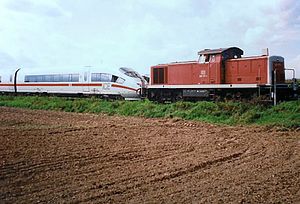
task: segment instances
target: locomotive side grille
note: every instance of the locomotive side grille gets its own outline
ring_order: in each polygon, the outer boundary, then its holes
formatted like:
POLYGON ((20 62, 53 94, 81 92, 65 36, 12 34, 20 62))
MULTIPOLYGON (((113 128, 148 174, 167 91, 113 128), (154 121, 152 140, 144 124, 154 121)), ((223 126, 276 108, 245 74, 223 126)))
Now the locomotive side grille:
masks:
POLYGON ((166 83, 166 68, 154 68, 153 71, 153 84, 162 84, 166 83))

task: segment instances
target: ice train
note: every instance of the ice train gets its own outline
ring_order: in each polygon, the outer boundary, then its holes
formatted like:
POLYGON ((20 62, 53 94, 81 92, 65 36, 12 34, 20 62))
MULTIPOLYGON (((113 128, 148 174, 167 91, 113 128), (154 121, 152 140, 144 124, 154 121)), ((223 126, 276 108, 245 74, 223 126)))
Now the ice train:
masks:
POLYGON ((97 70, 89 71, 57 72, 48 72, 34 71, 27 69, 17 69, 10 73, 6 74, 0 74, 0 92, 5 93, 37 94, 42 95, 51 95, 74 96, 94 96, 102 98, 133 100, 139 100, 140 96, 138 91, 140 87, 139 81, 124 74, 97 70))

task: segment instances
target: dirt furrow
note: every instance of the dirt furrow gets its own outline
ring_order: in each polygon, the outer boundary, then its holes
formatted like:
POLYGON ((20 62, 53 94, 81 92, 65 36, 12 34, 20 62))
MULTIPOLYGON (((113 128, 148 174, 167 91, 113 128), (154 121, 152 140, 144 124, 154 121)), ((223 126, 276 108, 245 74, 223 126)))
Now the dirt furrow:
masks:
POLYGON ((277 203, 297 203, 300 199, 300 131, 284 131, 262 127, 240 127, 218 126, 200 122, 194 122, 175 119, 152 119, 85 114, 39 111, 0 107, 0 203, 31 203, 42 202, 59 203, 63 202, 82 203, 150 203, 277 203))

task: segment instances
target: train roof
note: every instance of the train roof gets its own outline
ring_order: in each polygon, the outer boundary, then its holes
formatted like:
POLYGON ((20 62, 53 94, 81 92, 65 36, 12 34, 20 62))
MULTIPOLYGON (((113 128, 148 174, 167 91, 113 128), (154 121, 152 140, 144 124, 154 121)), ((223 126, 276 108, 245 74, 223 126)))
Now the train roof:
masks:
POLYGON ((243 55, 243 50, 239 49, 241 48, 235 47, 230 47, 228 48, 211 49, 205 49, 198 52, 198 55, 205 55, 216 54, 220 54, 226 52, 233 52, 238 54, 239 55, 243 55))
POLYGON ((151 67, 162 66, 170 65, 179 64, 194 63, 195 63, 195 64, 199 62, 194 60, 192 61, 179 61, 167 63, 164 63, 153 66, 151 67))

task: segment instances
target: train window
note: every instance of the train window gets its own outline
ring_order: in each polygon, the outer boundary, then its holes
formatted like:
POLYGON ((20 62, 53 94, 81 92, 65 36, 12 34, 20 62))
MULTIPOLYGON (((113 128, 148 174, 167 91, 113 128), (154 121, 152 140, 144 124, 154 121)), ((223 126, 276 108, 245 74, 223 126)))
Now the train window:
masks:
POLYGON ((200 55, 199 62, 200 63, 204 63, 205 61, 205 56, 204 55, 200 55))
POLYGON ((213 54, 212 57, 209 55, 200 55, 199 59, 199 63, 203 63, 208 62, 211 60, 211 61, 215 59, 215 57, 213 54))
POLYGON ((115 82, 121 84, 123 84, 125 81, 126 80, 120 77, 115 75, 112 75, 112 77, 111 82, 115 82))
POLYGON ((46 82, 53 82, 54 80, 54 76, 52 75, 45 75, 44 80, 46 82))
POLYGON ((36 76, 36 80, 37 82, 41 82, 44 81, 44 76, 42 75, 38 75, 40 76, 36 76))
POLYGON ((26 75, 25 78, 25 82, 37 82, 42 79, 41 78, 39 75, 26 75))
POLYGON ((94 82, 111 82, 112 80, 112 76, 111 74, 101 73, 92 73, 91 76, 91 81, 94 82))
POLYGON ((59 82, 60 80, 60 75, 53 75, 53 82, 59 82))
POLYGON ((111 83, 112 82, 116 82, 118 78, 118 76, 112 75, 111 83))
POLYGON ((24 80, 25 82, 29 82, 30 81, 29 78, 31 77, 26 75, 24 80))
POLYGON ((53 75, 26 75, 25 78, 25 82, 79 82, 79 74, 53 74, 55 75, 51 74, 53 75))
POLYGON ((209 62, 210 59, 210 55, 205 55, 205 62, 209 62))
POLYGON ((87 81, 87 72, 85 72, 84 75, 84 81, 87 81))
POLYGON ((101 73, 100 81, 101 80, 103 82, 111 82, 111 80, 112 76, 109 74, 101 73))
POLYGON ((123 84, 125 81, 126 80, 120 77, 118 77, 118 80, 117 78, 116 83, 123 84))
POLYGON ((91 76, 91 81, 93 82, 100 81, 100 73, 92 73, 91 76))
POLYGON ((79 82, 79 74, 71 74, 71 82, 79 82))
POLYGON ((1 82, 1 75, 0 77, 0 84, 1 82))
POLYGON ((65 82, 69 82, 69 80, 70 76, 67 74, 63 74, 62 76, 62 80, 60 81, 65 82))
POLYGON ((13 78, 11 74, 10 76, 10 82, 12 82, 12 78, 13 78))

